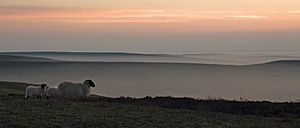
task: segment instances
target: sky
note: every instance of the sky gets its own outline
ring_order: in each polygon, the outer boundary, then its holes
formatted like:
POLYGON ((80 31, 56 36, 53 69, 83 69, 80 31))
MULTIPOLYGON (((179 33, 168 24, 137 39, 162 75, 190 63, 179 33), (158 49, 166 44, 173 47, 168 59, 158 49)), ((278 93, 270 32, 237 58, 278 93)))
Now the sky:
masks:
POLYGON ((59 0, 55 1, 37 0, 0 0, 0 51, 113 51, 136 52, 229 52, 289 51, 296 51, 300 50, 300 37, 298 33, 300 32, 300 0, 291 0, 287 1, 277 0, 174 0, 78 0, 59 0))

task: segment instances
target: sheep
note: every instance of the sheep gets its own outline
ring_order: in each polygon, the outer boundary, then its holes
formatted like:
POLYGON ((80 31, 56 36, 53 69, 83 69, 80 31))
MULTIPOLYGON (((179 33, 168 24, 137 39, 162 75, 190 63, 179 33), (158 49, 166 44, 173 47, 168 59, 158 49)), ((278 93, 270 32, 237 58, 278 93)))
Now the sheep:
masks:
POLYGON ((59 83, 58 89, 58 93, 59 97, 66 98, 86 97, 84 98, 88 97, 90 94, 90 89, 91 87, 95 87, 95 85, 92 80, 86 80, 82 83, 76 83, 68 82, 64 82, 60 84, 59 83))
POLYGON ((37 96, 38 98, 42 98, 42 95, 43 97, 46 93, 47 84, 46 86, 46 84, 42 84, 39 86, 30 86, 26 87, 25 98, 26 99, 33 96, 37 96))
POLYGON ((55 97, 58 96, 58 89, 56 88, 47 88, 47 90, 46 94, 47 98, 51 97, 55 97))

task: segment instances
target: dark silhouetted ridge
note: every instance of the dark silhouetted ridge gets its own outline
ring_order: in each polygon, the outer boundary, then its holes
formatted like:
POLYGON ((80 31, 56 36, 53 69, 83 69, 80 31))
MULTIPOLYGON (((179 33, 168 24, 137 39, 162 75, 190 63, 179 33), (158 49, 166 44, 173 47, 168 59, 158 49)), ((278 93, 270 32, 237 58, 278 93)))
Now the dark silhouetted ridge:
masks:
POLYGON ((0 54, 0 61, 53 61, 56 59, 52 59, 40 57, 32 57, 26 56, 16 55, 12 55, 0 54))
POLYGON ((283 65, 281 64, 288 65, 300 65, 300 60, 277 60, 279 61, 275 61, 264 63, 262 64, 265 65, 272 65, 270 64, 275 65, 279 65, 277 64, 283 65))

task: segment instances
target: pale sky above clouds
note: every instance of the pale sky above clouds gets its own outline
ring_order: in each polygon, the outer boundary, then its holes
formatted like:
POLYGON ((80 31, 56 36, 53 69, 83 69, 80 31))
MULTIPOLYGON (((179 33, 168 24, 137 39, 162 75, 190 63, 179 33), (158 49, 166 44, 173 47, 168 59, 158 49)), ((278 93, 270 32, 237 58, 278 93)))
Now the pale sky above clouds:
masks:
POLYGON ((293 50, 300 50, 300 38, 297 33, 300 31, 300 0, 283 1, 279 0, 212 0, 208 1, 200 0, 105 0, 61 0, 57 1, 29 0, 24 1, 18 0, 0 0, 0 51, 19 50, 56 50, 79 51, 120 51, 143 52, 166 52, 170 51, 174 52, 189 51, 197 52, 208 51, 212 52, 217 51, 255 51, 282 50, 286 51, 293 50))

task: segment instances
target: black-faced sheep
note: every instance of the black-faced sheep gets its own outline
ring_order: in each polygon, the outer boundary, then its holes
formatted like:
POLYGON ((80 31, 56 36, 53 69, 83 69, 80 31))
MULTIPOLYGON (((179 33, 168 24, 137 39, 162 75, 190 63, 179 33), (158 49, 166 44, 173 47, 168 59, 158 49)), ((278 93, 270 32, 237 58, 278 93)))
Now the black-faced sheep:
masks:
POLYGON ((37 96, 39 98, 43 98, 41 97, 46 95, 46 90, 47 86, 46 84, 42 84, 39 86, 29 86, 26 88, 25 97, 26 98, 32 97, 33 96, 37 96))
POLYGON ((68 98, 84 97, 88 97, 90 94, 90 89, 91 87, 95 87, 95 83, 94 85, 93 81, 89 80, 86 80, 82 83, 76 83, 68 82, 64 82, 60 84, 59 83, 58 89, 58 93, 59 97, 68 98))

